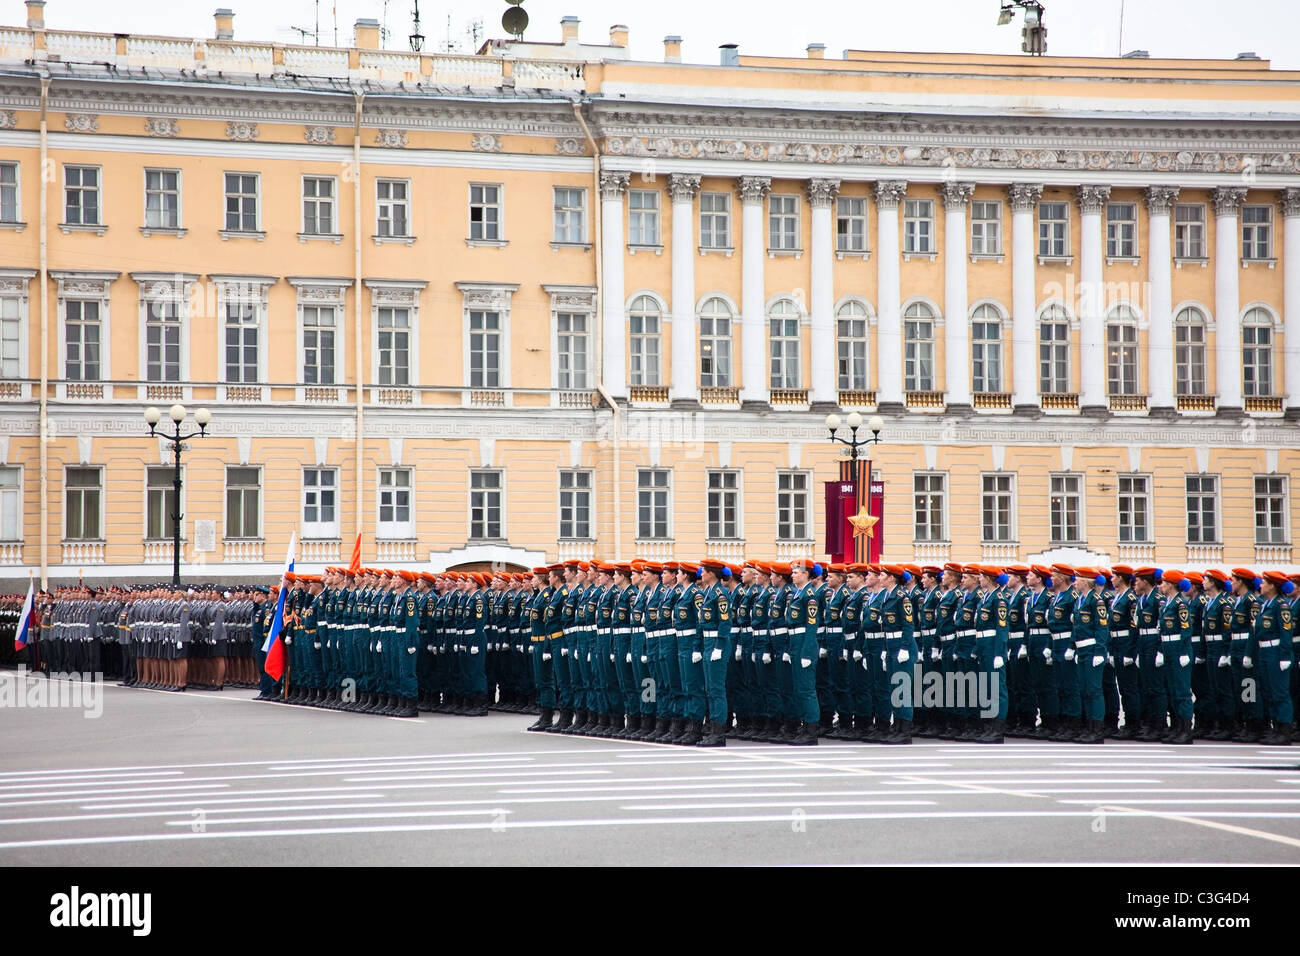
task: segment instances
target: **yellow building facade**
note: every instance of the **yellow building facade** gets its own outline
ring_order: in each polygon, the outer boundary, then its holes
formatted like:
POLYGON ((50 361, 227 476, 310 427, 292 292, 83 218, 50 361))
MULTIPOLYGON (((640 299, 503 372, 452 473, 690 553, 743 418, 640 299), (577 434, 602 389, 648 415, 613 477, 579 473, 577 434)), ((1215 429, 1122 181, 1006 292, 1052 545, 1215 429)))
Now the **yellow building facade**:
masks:
POLYGON ((1263 62, 977 56, 809 50, 806 60, 724 54, 718 66, 681 63, 681 39, 667 37, 663 63, 630 60, 625 27, 612 27, 608 44, 583 44, 570 17, 557 43, 490 41, 473 57, 380 50, 374 21, 358 21, 352 48, 299 47, 237 39, 224 11, 210 40, 81 33, 47 27, 43 3, 28 3, 26 25, 0 29, 0 586, 21 587, 32 569, 49 582, 167 578, 172 558, 171 446, 147 434, 146 407, 210 408, 212 425, 184 451, 183 573, 233 581, 275 574, 295 533, 299 566, 345 563, 360 532, 365 563, 436 569, 485 560, 527 565, 568 557, 780 557, 824 553, 823 484, 837 479, 841 446, 829 443, 824 415, 857 410, 885 421, 871 458, 884 479, 884 553, 897 560, 1044 560, 1292 567, 1292 477, 1300 463, 1300 77, 1263 62))

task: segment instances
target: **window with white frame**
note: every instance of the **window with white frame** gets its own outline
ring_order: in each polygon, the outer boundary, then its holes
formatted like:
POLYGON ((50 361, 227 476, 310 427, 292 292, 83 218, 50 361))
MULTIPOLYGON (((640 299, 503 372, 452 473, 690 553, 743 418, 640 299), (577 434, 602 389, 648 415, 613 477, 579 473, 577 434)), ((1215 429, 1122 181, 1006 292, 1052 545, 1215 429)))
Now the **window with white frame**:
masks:
POLYGON ((837 343, 838 389, 842 391, 862 391, 868 389, 868 367, 867 362, 868 328, 867 309, 861 302, 850 300, 842 304, 837 314, 837 343))
POLYGON ((157 383, 173 383, 182 381, 181 327, 180 302, 173 296, 150 298, 146 304, 146 381, 157 383))
POLYGON ((180 174, 179 170, 163 169, 146 169, 144 173, 145 177, 145 227, 155 229, 176 229, 180 227, 180 174))
POLYGON ((410 375, 411 319, 410 309, 405 307, 379 307, 377 311, 378 384, 382 386, 406 386, 411 384, 410 375))
POLYGON ((65 326, 65 353, 64 376, 68 381, 99 381, 101 377, 101 351, 102 339, 101 304, 100 300, 66 299, 63 303, 65 326))
POLYGON ((905 390, 910 391, 932 391, 934 387, 934 313, 925 303, 912 303, 904 312, 904 354, 905 390))
POLYGON ((788 195, 770 194, 769 199, 769 248, 773 250, 796 251, 799 247, 800 196, 796 195, 788 195))
POLYGON ((1051 543, 1055 545, 1082 543, 1082 477, 1077 474, 1055 474, 1050 476, 1049 514, 1051 543))
POLYGON ((226 470, 226 506, 225 539, 255 539, 261 537, 261 469, 257 467, 240 467, 228 466, 226 470))
POLYGON ((1119 306, 1111 311, 1106 324, 1108 395, 1138 395, 1138 359, 1137 320, 1132 310, 1125 306, 1119 306))
POLYGON ((0 379, 17 379, 20 375, 22 364, 22 332, 23 300, 17 296, 2 296, 0 300, 0 379))
POLYGON ((335 209, 337 180, 333 177, 313 176, 304 176, 302 181, 303 185, 303 226, 302 230, 305 235, 334 235, 336 231, 335 209))
POLYGON ((97 467, 68 467, 65 471, 65 540, 78 541, 91 541, 102 540, 102 491, 103 471, 97 467))
POLYGON ((303 382, 307 385, 335 385, 336 355, 336 338, 338 319, 338 309, 334 306, 305 306, 301 307, 303 330, 303 382))
POLYGON ((378 236, 382 238, 410 238, 410 184, 407 180, 378 179, 376 183, 377 211, 376 219, 378 236))
POLYGON ((1272 231, 1273 209, 1272 205, 1242 205, 1241 210, 1242 250, 1242 258, 1249 260, 1262 260, 1272 258, 1272 231))
POLYGON ((557 332, 557 387, 563 389, 584 389, 588 387, 589 315, 585 313, 560 312, 556 314, 557 332))
MULTIPOLYGON (((178 511, 174 482, 174 468, 167 466, 150 466, 146 470, 146 540, 173 540, 175 525, 175 516, 178 511)), ((184 526, 180 531, 184 538, 184 526)))
POLYGON ((14 162, 1 162, 0 167, 0 222, 9 223, 15 223, 19 221, 20 211, 20 198, 18 164, 14 162))
POLYGON ((1218 512, 1219 506, 1218 477, 1209 475, 1187 475, 1185 481, 1186 492, 1187 544, 1219 544, 1219 529, 1218 512))
POLYGON ((588 470, 561 470, 559 474, 559 539, 580 539, 587 540, 592 538, 592 472, 588 470))
POLYGON ((638 386, 657 386, 661 385, 662 316, 658 303, 651 296, 638 296, 631 304, 629 312, 630 384, 638 386))
POLYGON ((1133 258, 1137 256, 1137 204, 1129 202, 1111 202, 1106 204, 1106 255, 1110 258, 1133 258))
POLYGON ((980 200, 972 200, 970 204, 970 218, 971 241, 970 255, 1002 255, 1002 205, 1000 201, 980 200))
POLYGON ((733 313, 726 301, 719 297, 713 297, 704 303, 700 315, 700 384, 704 387, 730 387, 732 383, 732 331, 733 313))
POLYGON ((946 540, 945 515, 946 485, 946 475, 939 473, 914 473, 914 542, 940 542, 946 540))
POLYGON ((101 225, 101 169, 96 166, 77 166, 65 165, 64 170, 65 202, 64 223, 70 225, 101 225))
POLYGON ((17 467, 0 467, 0 541, 20 541, 23 537, 23 512, 21 496, 21 469, 17 467))
POLYGON ((305 538, 328 539, 338 537, 337 470, 330 468, 304 468, 303 475, 302 533, 305 538))
POLYGON ((554 242, 561 243, 579 244, 585 242, 585 208, 586 190, 581 188, 565 187, 554 187, 554 242))
POLYGON ((503 475, 501 471, 491 470, 471 472, 470 507, 470 540, 499 540, 504 537, 502 514, 503 490, 503 475))
POLYGON ((671 538, 671 472, 666 469, 639 469, 637 473, 637 536, 639 540, 665 540, 671 538))
POLYGON ((471 310, 469 314, 470 356, 470 388, 496 388, 501 385, 502 316, 499 311, 471 310))
POLYGON ((868 222, 867 201, 865 197, 840 196, 836 201, 836 248, 838 252, 851 253, 867 253, 868 222))
POLYGON ((725 249, 730 247, 731 194, 703 192, 700 195, 700 247, 705 248, 725 249))
POLYGON ((634 246, 656 246, 660 244, 660 192, 656 190, 630 190, 628 194, 629 208, 628 243, 634 246))
POLYGON ((1014 475, 998 473, 983 475, 981 480, 982 488, 981 510, 982 516, 982 541, 986 543, 1006 543, 1015 541, 1014 503, 1014 475))
POLYGON ((258 232, 259 216, 259 176, 255 174, 226 172, 224 176, 225 192, 225 230, 236 232, 258 232))
POLYGON ((733 470, 711 471, 708 475, 706 511, 707 515, 707 539, 711 541, 734 540, 741 538, 739 473, 733 470))
POLYGON ((769 312, 770 384, 771 389, 798 389, 801 377, 800 358, 800 313, 794 302, 788 299, 781 299, 774 303, 769 312))
POLYGON ((1120 475, 1118 481, 1118 523, 1120 543, 1150 543, 1150 480, 1147 476, 1133 475, 1120 475))
POLYGON ((777 474, 777 540, 783 542, 806 541, 812 538, 811 515, 810 474, 804 471, 782 471, 777 474))
POLYGON ((1181 204, 1174 205, 1174 255, 1176 259, 1206 259, 1206 206, 1202 204, 1181 204))
POLYGON ((1186 307, 1179 311, 1174 321, 1175 339, 1176 388, 1178 396, 1206 395, 1206 322, 1203 313, 1196 308, 1186 307))
POLYGON ((258 305, 253 302, 228 300, 223 304, 224 322, 224 354, 225 382, 233 384, 250 384, 259 381, 260 318, 258 305))
POLYGON ((502 204, 502 186, 498 184, 471 184, 469 206, 469 239, 490 242, 502 240, 503 209, 502 204))
POLYGON ((929 254, 935 252, 934 239, 934 224, 933 201, 928 199, 906 199, 904 203, 903 236, 903 253, 908 254, 929 254))
POLYGON ((1067 394, 1070 390, 1070 325, 1068 315, 1061 305, 1048 305, 1040 314, 1039 335, 1040 394, 1067 394))
POLYGON ((1264 309, 1252 308, 1244 316, 1242 322, 1242 340, 1243 394, 1247 396, 1273 396, 1273 332, 1271 316, 1264 309))
POLYGON ((1039 257, 1063 257, 1068 255, 1069 221, 1069 206, 1068 202, 1052 201, 1041 201, 1039 205, 1039 257))
POLYGON ((1255 541, 1257 545, 1286 544, 1289 540, 1289 532, 1287 519, 1288 509, 1288 482, 1285 476, 1256 476, 1254 480, 1255 541))
POLYGON ((971 322, 972 388, 975 393, 996 393, 1002 391, 1002 367, 1001 316, 996 307, 984 303, 973 310, 971 322))
POLYGON ((378 489, 377 538, 384 540, 409 540, 415 537, 412 510, 413 476, 412 469, 397 467, 379 469, 378 489))

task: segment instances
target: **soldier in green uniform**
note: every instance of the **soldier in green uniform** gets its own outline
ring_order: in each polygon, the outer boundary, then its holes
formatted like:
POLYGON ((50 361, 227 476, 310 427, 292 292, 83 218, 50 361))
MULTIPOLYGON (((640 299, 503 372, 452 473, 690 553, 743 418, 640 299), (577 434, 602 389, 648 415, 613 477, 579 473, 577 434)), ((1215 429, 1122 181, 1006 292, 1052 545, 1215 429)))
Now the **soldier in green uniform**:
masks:
POLYGON ((1191 583, 1180 571, 1170 570, 1162 573, 1160 589, 1165 599, 1159 618, 1159 631, 1160 649, 1157 653, 1155 664, 1166 682, 1168 708, 1173 716, 1172 732, 1162 739, 1165 744, 1189 745, 1193 742, 1192 731, 1193 707, 1191 683, 1192 654, 1190 613, 1185 596, 1191 589, 1191 583))
POLYGON ((1203 584, 1206 600, 1202 621, 1207 681, 1214 702, 1215 726, 1208 729, 1207 739, 1215 741, 1230 740, 1233 732, 1233 717, 1235 712, 1230 653, 1229 653, 1232 610, 1232 599, 1228 589, 1230 576, 1220 569, 1210 569, 1203 573, 1203 584))
POLYGON ((1077 668, 1074 664, 1076 654, 1073 631, 1073 610, 1078 597, 1073 585, 1075 576, 1073 568, 1064 564, 1055 564, 1052 568, 1053 593, 1048 620, 1051 641, 1053 666, 1057 669, 1057 681, 1059 700, 1059 729, 1049 739, 1060 742, 1072 742, 1082 728, 1082 710, 1079 689, 1077 668))
MULTIPOLYGON (((923 567, 919 573, 921 589, 913 599, 917 617, 915 632, 923 682, 933 673, 941 674, 941 664, 942 656, 938 636, 938 627, 941 592, 939 585, 942 572, 938 567, 923 567)), ((939 729, 936 725, 940 712, 932 707, 926 707, 918 694, 914 701, 914 732, 915 736, 936 737, 939 729)))
POLYGON ((673 610, 673 622, 678 669, 681 679, 680 712, 683 725, 681 734, 669 742, 684 746, 693 746, 701 741, 705 708, 704 695, 703 655, 699 647, 699 610, 703 599, 701 590, 697 584, 699 571, 698 566, 687 562, 679 562, 678 583, 680 589, 673 610))
POLYGON ((646 601, 645 620, 646 646, 646 663, 652 686, 651 702, 654 720, 652 726, 641 732, 638 739, 654 742, 663 742, 667 737, 671 724, 671 699, 665 650, 669 641, 665 636, 664 617, 668 612, 664 602, 670 590, 668 565, 650 565, 646 573, 651 579, 651 587, 646 601))
POLYGON ((751 708, 753 718, 747 734, 740 739, 768 740, 779 732, 780 722, 775 702, 777 698, 771 639, 771 623, 769 609, 773 594, 770 565, 754 561, 750 563, 752 575, 748 606, 748 614, 750 629, 750 661, 753 668, 753 696, 751 708))
POLYGON ((1290 694, 1290 674, 1294 661, 1292 643, 1293 620, 1288 599, 1294 588, 1285 573, 1278 571, 1265 571, 1261 577, 1260 595, 1261 600, 1252 628, 1251 646, 1259 673, 1266 720, 1271 720, 1272 726, 1260 737, 1259 744, 1270 746, 1289 746, 1292 740, 1294 719, 1293 705, 1290 694))
POLYGON ((1003 588, 1010 579, 999 567, 980 566, 980 585, 983 592, 976 618, 976 663, 985 687, 997 695, 997 715, 983 721, 984 726, 973 742, 988 744, 1003 744, 1006 719, 1009 708, 1009 694, 1006 663, 1009 644, 1009 605, 1003 588))
MULTIPOLYGON (((980 602, 982 597, 978 589, 980 569, 977 565, 962 566, 960 601, 956 614, 956 626, 955 639, 951 646, 953 669, 961 685, 967 688, 974 686, 973 682, 978 672, 976 657, 976 624, 980 602)), ((955 700, 950 702, 957 716, 959 730, 950 739, 972 741, 983 732, 978 725, 978 708, 971 705, 968 692, 966 701, 960 704, 955 700)))
POLYGON ((1154 742, 1163 739, 1168 733, 1166 722, 1168 703, 1166 684, 1163 673, 1156 668, 1156 656, 1160 649, 1160 622, 1161 600, 1156 585, 1162 573, 1158 568, 1142 567, 1135 570, 1133 587, 1135 593, 1133 619, 1137 633, 1139 677, 1142 694, 1142 728, 1135 739, 1144 742, 1154 742))
POLYGON ((1053 666, 1049 617, 1053 595, 1050 588, 1051 570, 1043 565, 1033 565, 1027 577, 1030 595, 1026 603, 1029 639, 1029 659, 1036 713, 1042 722, 1030 730, 1028 736, 1034 739, 1048 739, 1058 730, 1059 700, 1056 670, 1053 666))
POLYGON ((1236 719, 1233 741, 1245 743, 1257 743, 1264 732, 1262 704, 1257 693, 1246 693, 1248 686, 1256 683, 1255 662, 1251 652, 1251 638, 1257 605, 1255 594, 1263 583, 1250 569, 1236 568, 1232 569, 1233 586, 1233 605, 1231 613, 1229 651, 1236 719))
POLYGON ((1110 625, 1110 608, 1100 592, 1107 578, 1099 569, 1085 567, 1076 570, 1080 593, 1074 605, 1072 626, 1075 654, 1075 665, 1080 690, 1082 715, 1086 725, 1074 739, 1076 743, 1103 744, 1105 740, 1105 703, 1103 689, 1103 674, 1109 649, 1110 625))
POLYGON ((788 617, 788 605, 793 593, 790 582, 793 567, 789 562, 771 563, 771 592, 768 605, 769 637, 773 670, 772 681, 772 699, 773 716, 779 719, 778 728, 766 738, 769 742, 787 743, 797 734, 798 718, 794 713, 792 663, 788 617))
POLYGON ((553 589, 550 580, 550 571, 546 566, 533 567, 534 590, 528 605, 529 633, 529 655, 540 713, 538 720, 526 729, 536 732, 550 731, 553 725, 557 703, 554 675, 554 649, 551 637, 553 626, 558 626, 553 622, 549 607, 553 589))
POLYGON ((851 711, 847 699, 847 669, 845 657, 842 612, 848 593, 845 583, 846 564, 832 563, 825 566, 826 582, 821 598, 823 615, 820 633, 821 643, 817 668, 817 694, 820 712, 819 734, 835 739, 842 739, 842 731, 852 729, 851 711), (839 723, 834 722, 838 713, 839 723))
POLYGON ((703 695, 706 705, 707 731, 697 743, 704 748, 725 746, 729 715, 726 681, 728 664, 731 658, 731 595, 722 582, 722 573, 728 569, 722 561, 707 559, 701 562, 702 591, 698 607, 698 631, 692 656, 700 654, 703 674, 703 695))
POLYGON ((1115 592, 1110 602, 1110 655, 1113 659, 1124 724, 1114 734, 1115 739, 1124 740, 1134 739, 1141 725, 1143 711, 1138 659, 1138 634, 1135 620, 1136 598, 1132 585, 1134 574, 1133 569, 1126 565, 1114 565, 1111 570, 1111 580, 1115 592))
MULTIPOLYGON (((862 741, 872 726, 870 691, 870 675, 862 665, 865 644, 862 631, 864 603, 868 596, 865 582, 868 565, 864 563, 852 563, 846 568, 846 585, 848 593, 842 608, 841 619, 847 675, 847 710, 850 726, 841 730, 841 740, 862 741)), ((845 722, 841 714, 841 725, 845 722)))
POLYGON ((1006 671, 1009 700, 1009 721, 1004 735, 1012 737, 1025 737, 1032 731, 1034 723, 1034 706, 1029 667, 1028 617, 1027 610, 1030 592, 1027 586, 1028 566, 1021 564, 1007 566, 1008 585, 1006 589, 1008 614, 1006 671))
POLYGON ((793 589, 787 601, 784 620, 787 632, 789 665, 791 673, 791 690, 786 716, 795 722, 793 732, 785 742, 798 746, 817 745, 817 725, 820 717, 816 691, 816 664, 818 657, 818 633, 821 616, 818 583, 813 579, 821 577, 822 568, 811 561, 791 562, 791 580, 793 589))
POLYGON ((911 598, 904 590, 904 586, 910 582, 910 574, 903 567, 896 565, 883 565, 884 595, 880 607, 880 617, 884 630, 883 663, 887 671, 887 678, 893 722, 888 733, 879 742, 892 745, 911 744, 912 737, 913 698, 918 689, 912 686, 913 664, 918 656, 914 635, 915 617, 911 598))
POLYGON ((1191 626, 1192 667, 1191 672, 1191 685, 1194 704, 1193 739, 1207 739, 1216 722, 1215 699, 1210 690, 1209 664, 1206 655, 1204 632, 1204 621, 1207 599, 1204 590, 1204 578, 1201 572, 1190 570, 1184 572, 1187 580, 1191 582, 1191 589, 1186 596, 1191 626))
POLYGON ((627 730, 623 736, 627 739, 641 740, 653 729, 654 719, 653 694, 644 693, 652 685, 649 653, 647 645, 647 607, 652 591, 657 583, 657 572, 650 562, 638 560, 631 563, 633 593, 630 606, 629 667, 632 689, 629 699, 629 717, 627 730))

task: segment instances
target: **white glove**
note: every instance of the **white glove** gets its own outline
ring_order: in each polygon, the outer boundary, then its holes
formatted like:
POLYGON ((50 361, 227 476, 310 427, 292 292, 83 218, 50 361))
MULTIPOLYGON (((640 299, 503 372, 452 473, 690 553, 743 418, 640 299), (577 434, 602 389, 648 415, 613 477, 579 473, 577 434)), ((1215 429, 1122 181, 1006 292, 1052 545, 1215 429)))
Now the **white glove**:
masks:
POLYGON ((313 643, 313 645, 314 649, 319 650, 321 649, 321 643, 318 641, 313 643))
POLYGON ((735 649, 734 658, 737 662, 741 662, 743 658, 742 648, 738 645, 735 649))
POLYGON ((995 656, 993 663, 993 669, 1001 669, 1004 665, 1005 662, 1002 656, 995 656))
POLYGON ((1105 656, 1098 655, 1093 657, 1092 662, 1093 667, 1099 667, 1103 666, 1106 662, 1105 656))
POLYGON ((806 668, 812 665, 813 662, 812 659, 806 658, 801 658, 800 660, 802 668, 806 668))
POLYGON ((886 664, 887 658, 887 651, 881 651, 880 658, 882 666, 886 664))
POLYGON ((723 655, 722 648, 715 648, 711 651, 709 659, 711 662, 721 660, 723 655))
POLYGON ((691 658, 691 662, 694 664, 699 664, 702 660, 702 653, 697 651, 692 653, 691 658))
POLYGON ((630 652, 625 655, 625 663, 632 663, 632 656, 630 652))
POLYGON ((648 657, 645 655, 640 655, 640 661, 643 665, 648 663, 648 657))
POLYGON ((1017 659, 1024 659, 1028 657, 1027 645, 1021 644, 1018 650, 1017 655, 1017 659))
POLYGON ((1050 665, 1052 658, 1051 650, 1050 647, 1045 647, 1042 652, 1045 659, 1050 665))
POLYGON ((532 645, 528 646, 528 654, 532 654, 536 653, 536 647, 532 645))
POLYGON ((591 654, 589 651, 586 657, 586 661, 587 663, 591 663, 591 654))
POLYGON ((1164 657, 1162 653, 1158 651, 1155 655, 1154 661, 1155 667, 1162 667, 1164 664, 1164 657))
POLYGON ((764 652, 761 658, 763 664, 768 664, 772 663, 772 658, 770 653, 764 652))
POLYGON ((382 650, 382 641, 376 641, 375 648, 376 651, 381 652, 382 650))
POLYGON ((870 669, 870 664, 869 659, 863 657, 862 664, 863 668, 869 671, 870 669))
POLYGON ((183 643, 179 638, 176 642, 176 646, 179 648, 183 647, 183 643))
POLYGON ((863 659, 863 653, 859 650, 853 650, 853 658, 856 662, 863 659))
POLYGON ((1206 659, 1201 657, 1195 658, 1195 664, 1200 665, 1206 663, 1206 659))
POLYGON ((757 663, 758 657, 756 653, 751 653, 750 657, 751 663, 757 663))
POLYGON ((410 647, 406 650, 408 650, 408 654, 415 654, 417 650, 415 647, 410 647))
POLYGON ((1105 658, 1104 663, 1108 664, 1112 666, 1114 665, 1114 659, 1113 655, 1107 654, 1105 658))
POLYGON ((1248 669, 1253 669, 1253 659, 1249 656, 1244 656, 1242 663, 1243 668, 1248 669))
POLYGON ((848 650, 842 648, 840 658, 843 662, 848 660, 848 650))
POLYGON ((933 662, 937 662, 941 660, 941 654, 938 648, 931 648, 929 654, 929 659, 933 662))
POLYGON ((1123 657, 1121 660, 1123 666, 1132 666, 1134 663, 1134 659, 1130 657, 1123 657))
POLYGON ((782 655, 782 661, 785 663, 791 663, 791 658, 789 652, 784 652, 782 655))
POLYGON ((1073 661, 1075 657, 1075 653, 1074 648, 1067 648, 1063 654, 1064 660, 1069 661, 1073 661))
POLYGON ((568 656, 569 652, 569 648, 565 647, 566 648, 561 648, 561 656, 568 656))
POLYGON ((819 648, 818 655, 819 659, 826 659, 828 655, 827 653, 827 649, 823 647, 824 648, 819 648))
POLYGON ((1190 657, 1187 655, 1180 655, 1179 660, 1179 665, 1185 667, 1189 665, 1190 661, 1190 657))
POLYGON ((287 646, 292 644, 292 638, 290 637, 285 637, 284 642, 287 646))
POLYGON ((1285 659, 1279 662, 1280 669, 1285 672, 1290 668, 1293 662, 1289 659, 1285 659))
POLYGON ((1217 662, 1217 666, 1221 668, 1225 667, 1229 667, 1231 662, 1229 655, 1224 655, 1219 657, 1217 662))
POLYGON ((516 651, 521 654, 524 650, 524 645, 520 644, 521 645, 516 645, 516 651))
POLYGON ((479 648, 476 646, 470 646, 469 651, 471 655, 477 655, 479 652, 479 648))
POLYGON ((898 650, 897 659, 898 663, 906 663, 910 658, 910 652, 905 648, 898 650))
POLYGON ((616 661, 616 655, 612 653, 610 655, 610 662, 615 663, 616 661))
POLYGON ((552 655, 548 652, 543 652, 542 659, 544 662, 552 659, 552 655))

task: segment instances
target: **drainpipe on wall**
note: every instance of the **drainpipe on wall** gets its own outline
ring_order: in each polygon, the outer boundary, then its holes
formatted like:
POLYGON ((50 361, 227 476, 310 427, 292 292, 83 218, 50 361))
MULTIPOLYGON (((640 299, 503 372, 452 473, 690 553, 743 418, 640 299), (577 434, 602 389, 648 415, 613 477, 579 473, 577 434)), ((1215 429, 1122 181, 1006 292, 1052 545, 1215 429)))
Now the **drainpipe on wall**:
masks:
POLYGON ((41 177, 39 195, 39 279, 40 321, 35 324, 39 331, 38 349, 40 358, 39 417, 40 551, 40 566, 41 588, 48 589, 48 519, 49 515, 48 494, 48 444, 46 440, 48 424, 48 404, 47 391, 49 378, 48 331, 49 316, 48 303, 48 273, 47 250, 48 203, 46 175, 48 155, 47 113, 50 77, 44 74, 41 78, 40 99, 40 165, 41 177))
POLYGON ((355 473, 355 520, 357 535, 364 532, 364 480, 363 461, 364 439, 364 398, 362 352, 362 201, 361 178, 361 129, 364 93, 356 92, 353 148, 354 212, 354 353, 356 410, 355 473))

